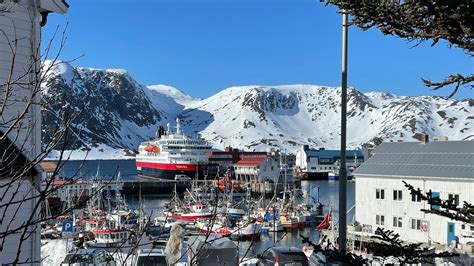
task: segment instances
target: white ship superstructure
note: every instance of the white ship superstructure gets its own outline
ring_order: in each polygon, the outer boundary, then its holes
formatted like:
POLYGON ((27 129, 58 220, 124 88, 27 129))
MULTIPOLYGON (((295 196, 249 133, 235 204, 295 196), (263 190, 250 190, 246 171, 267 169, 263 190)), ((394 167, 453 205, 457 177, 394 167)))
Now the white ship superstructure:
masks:
POLYGON ((166 132, 161 126, 157 133, 157 138, 153 140, 141 143, 139 147, 139 152, 136 158, 137 171, 139 175, 149 177, 174 180, 177 176, 181 177, 185 175, 193 179, 198 174, 203 175, 208 162, 209 155, 212 147, 203 139, 194 139, 185 135, 182 131, 179 119, 176 119, 177 124, 175 133, 171 132, 169 123, 166 132))

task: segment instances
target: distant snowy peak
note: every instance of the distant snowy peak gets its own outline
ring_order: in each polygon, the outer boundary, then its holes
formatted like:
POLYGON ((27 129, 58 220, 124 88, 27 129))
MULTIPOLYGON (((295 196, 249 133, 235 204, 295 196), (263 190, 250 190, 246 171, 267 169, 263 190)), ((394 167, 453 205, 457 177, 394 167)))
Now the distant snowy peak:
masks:
MULTIPOLYGON (((185 128, 188 132, 199 133, 217 147, 228 145, 249 149, 263 150, 269 147, 275 147, 294 151, 299 145, 306 144, 315 147, 338 148, 340 140, 340 100, 341 88, 312 85, 285 85, 283 86, 253 86, 231 87, 220 92, 213 96, 186 106, 183 115, 185 128)), ((425 132, 432 136, 446 136, 450 139, 472 139, 474 110, 470 100, 459 101, 438 97, 425 96, 415 97, 401 97, 386 93, 373 92, 364 94, 353 88, 348 88, 348 144, 353 147, 383 141, 413 141, 414 133, 425 132)))
POLYGON ((153 91, 155 91, 170 97, 175 101, 180 104, 182 105, 186 105, 192 103, 192 102, 200 100, 200 99, 193 98, 193 97, 189 95, 174 87, 159 84, 157 85, 151 85, 147 86, 147 88, 153 91))
MULTIPOLYGON (((209 141, 216 148, 223 148, 229 145, 247 150, 265 150, 271 147, 285 149, 290 152, 305 144, 314 147, 339 148, 340 138, 340 120, 341 88, 304 84, 273 86, 252 85, 231 87, 205 99, 196 99, 176 88, 164 85, 145 86, 137 82, 126 70, 108 69, 75 68, 63 62, 53 65, 46 60, 47 77, 42 86, 42 94, 45 104, 43 110, 43 139, 47 141, 53 137, 54 124, 60 124, 61 111, 78 114, 71 128, 73 143, 67 146, 68 150, 87 150, 91 147, 108 152, 106 148, 135 150, 141 141, 152 139, 158 126, 175 123, 177 116, 181 119, 184 131, 191 136, 199 135, 209 141)), ((354 88, 349 88, 347 113, 348 145, 352 147, 389 141, 412 141, 415 133, 424 132, 433 137, 446 136, 451 140, 474 140, 474 103, 473 99, 459 100, 428 96, 409 97, 380 92, 362 93, 354 88)))

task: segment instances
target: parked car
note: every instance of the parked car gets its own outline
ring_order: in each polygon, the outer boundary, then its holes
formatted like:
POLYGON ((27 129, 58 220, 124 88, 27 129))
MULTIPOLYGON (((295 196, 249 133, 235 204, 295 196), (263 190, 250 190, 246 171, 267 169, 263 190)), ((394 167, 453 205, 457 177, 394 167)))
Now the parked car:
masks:
POLYGON ((154 248, 150 249, 140 249, 138 252, 136 266, 166 266, 168 265, 164 251, 162 248, 154 248))
POLYGON ((175 174, 175 180, 179 181, 183 181, 192 180, 192 178, 186 175, 181 174, 177 174, 176 176, 175 174))
POLYGON ((259 260, 258 265, 261 266, 271 266, 275 265, 282 266, 308 266, 309 264, 308 259, 304 252, 300 248, 290 247, 272 247, 259 256, 259 260))

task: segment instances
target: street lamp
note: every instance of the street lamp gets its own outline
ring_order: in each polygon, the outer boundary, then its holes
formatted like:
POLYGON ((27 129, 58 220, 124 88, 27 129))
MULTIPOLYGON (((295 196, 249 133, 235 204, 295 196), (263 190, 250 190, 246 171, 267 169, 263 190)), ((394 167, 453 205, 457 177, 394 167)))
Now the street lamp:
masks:
POLYGON ((344 254, 346 251, 346 241, 347 219, 346 215, 347 209, 347 179, 346 156, 346 134, 347 130, 346 125, 347 115, 347 55, 348 51, 347 47, 348 41, 348 14, 346 10, 342 10, 343 25, 342 32, 342 61, 341 94, 341 149, 340 158, 339 181, 339 240, 338 238, 339 253, 344 254))

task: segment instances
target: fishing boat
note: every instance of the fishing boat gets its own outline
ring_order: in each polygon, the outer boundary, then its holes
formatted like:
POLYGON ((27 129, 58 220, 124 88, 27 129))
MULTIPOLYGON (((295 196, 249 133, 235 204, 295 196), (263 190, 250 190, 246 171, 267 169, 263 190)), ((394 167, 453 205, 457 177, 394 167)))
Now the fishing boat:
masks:
POLYGON ((96 239, 85 242, 86 247, 91 248, 116 248, 121 246, 126 243, 126 242, 130 237, 130 231, 126 229, 116 228, 107 228, 103 229, 96 229, 92 231, 96 239))
POLYGON ((273 222, 267 222, 264 226, 264 228, 268 228, 267 230, 270 232, 281 232, 285 230, 285 229, 280 221, 275 221, 273 222))
POLYGON ((229 236, 232 234, 232 230, 230 228, 219 222, 215 222, 211 227, 208 222, 198 222, 197 221, 196 226, 200 231, 202 233, 207 235, 212 234, 218 234, 224 236, 229 236))
POLYGON ((261 231, 262 227, 260 223, 252 222, 249 223, 245 225, 244 224, 240 224, 232 231, 230 235, 232 238, 244 240, 258 240, 260 239, 261 231))
POLYGON ((296 217, 289 215, 281 215, 280 218, 281 225, 286 229, 295 229, 299 228, 299 225, 300 223, 296 217))
POLYGON ((226 215, 232 218, 239 218, 245 215, 246 214, 245 210, 238 208, 227 208, 226 213, 226 215))
POLYGON ((178 221, 184 221, 193 222, 199 219, 207 218, 211 218, 213 215, 210 211, 206 206, 206 205, 200 202, 195 203, 182 205, 184 207, 189 210, 188 212, 182 211, 184 212, 170 212, 168 216, 168 219, 178 221))

